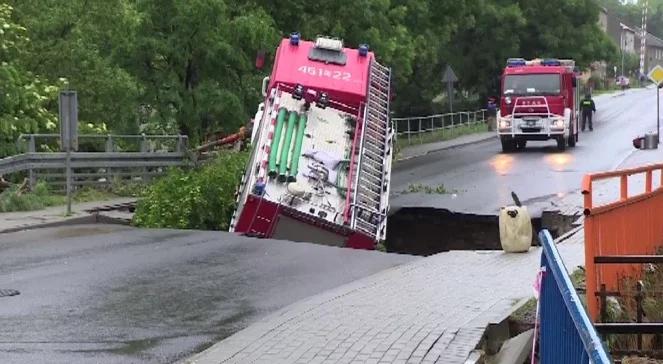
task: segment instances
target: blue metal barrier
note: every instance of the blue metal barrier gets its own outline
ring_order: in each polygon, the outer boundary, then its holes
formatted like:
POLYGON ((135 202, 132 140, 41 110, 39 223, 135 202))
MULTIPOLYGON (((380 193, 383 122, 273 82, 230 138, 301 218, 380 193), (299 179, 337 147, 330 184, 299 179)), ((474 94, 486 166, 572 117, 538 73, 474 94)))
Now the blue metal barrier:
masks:
POLYGON ((544 230, 539 233, 539 239, 543 247, 541 262, 543 273, 540 296, 540 339, 539 343, 540 363, 545 364, 561 363, 570 364, 581 363, 608 364, 612 362, 603 345, 601 340, 583 307, 552 238, 548 230, 544 230))

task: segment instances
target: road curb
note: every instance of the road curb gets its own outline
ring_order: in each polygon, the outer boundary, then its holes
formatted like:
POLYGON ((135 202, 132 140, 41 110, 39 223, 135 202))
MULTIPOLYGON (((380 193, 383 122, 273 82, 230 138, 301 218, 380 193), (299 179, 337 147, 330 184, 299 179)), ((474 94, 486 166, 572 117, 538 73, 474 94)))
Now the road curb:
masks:
POLYGON ((430 150, 422 153, 407 157, 394 159, 395 162, 399 162, 421 157, 425 156, 429 154, 454 148, 467 146, 484 142, 490 139, 495 138, 496 135, 492 135, 484 137, 478 140, 468 141, 470 142, 456 144, 430 150))
POLYGON ((0 230, 0 234, 4 234, 39 229, 75 225, 98 224, 130 225, 130 221, 126 221, 126 219, 111 217, 100 214, 86 214, 88 215, 65 218, 63 220, 45 223, 29 224, 14 227, 0 230))

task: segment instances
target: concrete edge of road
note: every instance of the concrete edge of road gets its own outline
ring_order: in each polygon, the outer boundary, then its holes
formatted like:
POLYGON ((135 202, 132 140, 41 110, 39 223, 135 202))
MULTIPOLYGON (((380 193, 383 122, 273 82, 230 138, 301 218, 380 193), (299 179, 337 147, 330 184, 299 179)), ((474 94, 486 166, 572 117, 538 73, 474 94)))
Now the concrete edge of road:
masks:
POLYGON ((102 214, 95 213, 82 216, 63 217, 62 219, 55 221, 40 223, 30 223, 0 230, 0 234, 4 234, 39 229, 48 228, 77 225, 96 224, 100 223, 103 224, 130 225, 130 222, 125 220, 125 219, 106 216, 102 214))
POLYGON ((496 137, 496 134, 492 133, 481 138, 464 142, 456 143, 450 143, 447 145, 443 146, 433 149, 429 150, 413 155, 405 157, 398 157, 393 160, 396 162, 400 162, 416 158, 419 158, 433 153, 438 152, 445 150, 477 144, 484 142, 488 140, 496 137))

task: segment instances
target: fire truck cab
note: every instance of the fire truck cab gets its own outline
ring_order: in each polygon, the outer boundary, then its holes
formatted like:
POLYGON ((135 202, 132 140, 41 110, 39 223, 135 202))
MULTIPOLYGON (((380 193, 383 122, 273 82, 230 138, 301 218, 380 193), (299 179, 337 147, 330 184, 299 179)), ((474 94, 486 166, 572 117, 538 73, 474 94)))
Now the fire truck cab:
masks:
POLYGON ((520 58, 508 59, 501 80, 501 96, 500 105, 497 115, 497 134, 500 139, 503 152, 511 152, 525 147, 528 141, 536 141, 555 140, 559 150, 564 150, 567 146, 574 147, 578 140, 579 123, 578 110, 579 96, 575 71, 575 62, 571 60, 545 59, 527 60, 520 58))

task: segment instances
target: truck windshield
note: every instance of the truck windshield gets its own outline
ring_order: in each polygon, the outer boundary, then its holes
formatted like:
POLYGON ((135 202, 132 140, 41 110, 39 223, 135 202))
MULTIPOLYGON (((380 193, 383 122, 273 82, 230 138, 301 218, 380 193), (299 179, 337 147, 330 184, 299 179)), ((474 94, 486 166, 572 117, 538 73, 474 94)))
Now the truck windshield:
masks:
POLYGON ((504 95, 556 95, 560 94, 560 87, 561 83, 559 74, 529 74, 527 75, 506 75, 504 82, 504 95))

